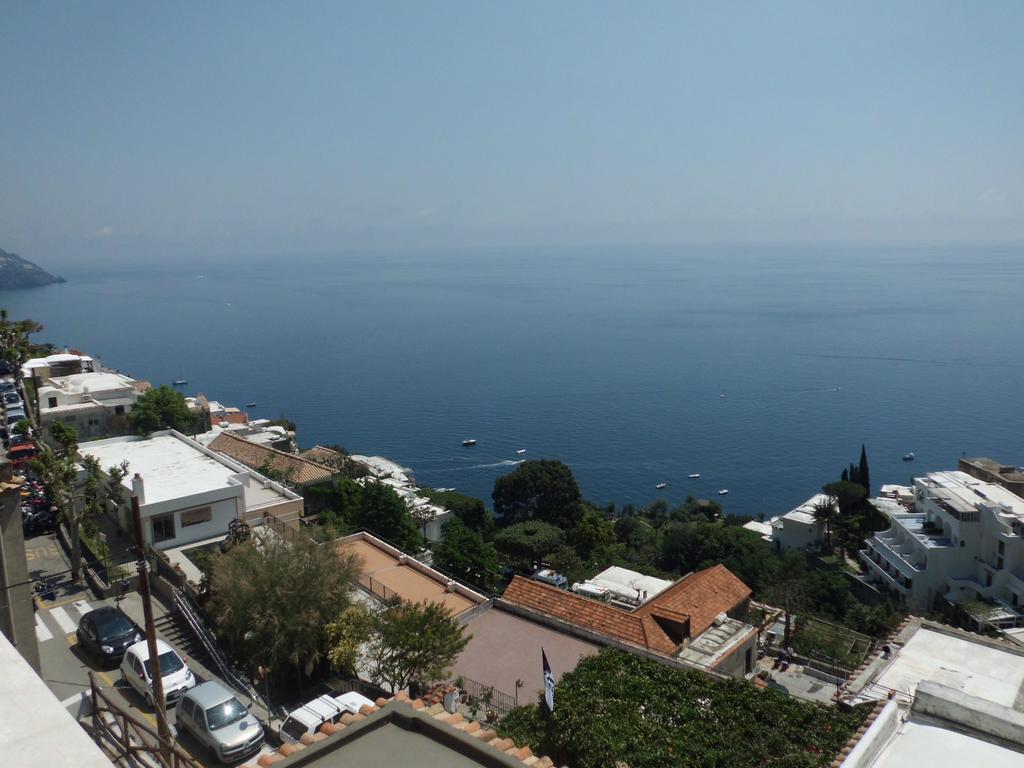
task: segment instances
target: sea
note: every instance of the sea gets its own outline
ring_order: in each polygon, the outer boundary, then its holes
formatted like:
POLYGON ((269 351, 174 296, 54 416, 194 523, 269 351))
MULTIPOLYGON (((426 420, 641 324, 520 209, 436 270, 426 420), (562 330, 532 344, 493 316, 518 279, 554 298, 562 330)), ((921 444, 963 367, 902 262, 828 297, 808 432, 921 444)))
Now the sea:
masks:
POLYGON ((354 453, 384 456, 412 469, 419 484, 452 488, 489 501, 495 481, 525 459, 559 459, 570 465, 585 498, 600 504, 645 505, 660 497, 674 505, 691 496, 717 499, 732 514, 756 516, 783 514, 831 481, 867 447, 873 485, 909 482, 914 474, 954 468, 962 455, 985 455, 1023 465, 1022 388, 1024 381, 1024 247, 892 246, 840 244, 551 248, 494 248, 297 255, 182 257, 171 262, 85 263, 60 269, 68 283, 0 294, 0 302, 14 318, 31 317, 46 327, 38 338, 98 356, 106 366, 161 385, 185 378, 181 391, 244 408, 252 418, 288 417, 297 424, 300 445, 339 444, 354 453))

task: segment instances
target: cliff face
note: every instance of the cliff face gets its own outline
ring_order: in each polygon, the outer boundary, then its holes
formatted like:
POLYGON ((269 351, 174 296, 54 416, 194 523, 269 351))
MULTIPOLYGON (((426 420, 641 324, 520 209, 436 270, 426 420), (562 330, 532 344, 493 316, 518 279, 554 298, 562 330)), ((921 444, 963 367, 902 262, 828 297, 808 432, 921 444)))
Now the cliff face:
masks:
POLYGON ((33 263, 15 254, 0 250, 0 290, 38 287, 54 283, 62 283, 66 281, 61 277, 52 275, 33 263))

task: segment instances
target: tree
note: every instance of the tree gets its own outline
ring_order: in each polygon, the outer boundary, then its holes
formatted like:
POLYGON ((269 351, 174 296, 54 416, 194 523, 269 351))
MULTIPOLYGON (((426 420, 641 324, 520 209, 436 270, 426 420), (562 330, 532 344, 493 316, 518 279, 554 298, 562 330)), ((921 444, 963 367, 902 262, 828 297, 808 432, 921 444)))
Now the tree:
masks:
POLYGON ((334 669, 350 675, 354 678, 358 677, 358 669, 363 647, 374 629, 374 616, 361 605, 353 604, 344 610, 338 618, 327 626, 328 658, 334 669))
POLYGON ((376 683, 388 685, 392 692, 405 689, 413 679, 423 683, 432 683, 443 679, 451 665, 472 637, 465 634, 465 627, 443 605, 426 602, 419 604, 401 601, 385 607, 374 615, 373 631, 367 652, 372 677, 376 683))
POLYGON ((77 451, 78 441, 77 430, 72 426, 62 422, 53 422, 48 427, 48 432, 51 438, 60 448, 60 452, 62 456, 67 457, 72 456, 77 451))
POLYGON ((467 528, 480 532, 485 538, 489 538, 493 532, 495 525, 494 518, 486 508, 483 500, 453 491, 440 491, 429 489, 421 489, 424 495, 436 504, 449 510, 463 522, 467 528))
POLYGON ((417 551, 422 545, 422 538, 404 500, 389 486, 375 480, 362 485, 357 506, 348 513, 348 524, 354 528, 363 528, 406 551, 417 551))
POLYGON ((443 525, 443 539, 433 547, 433 562, 435 566, 487 592, 494 590, 499 565, 495 548, 484 540, 480 533, 467 527, 460 518, 454 517, 443 525))
POLYGON ((558 460, 523 461, 513 472, 497 479, 492 495, 495 513, 501 518, 501 524, 505 525, 534 519, 553 524, 566 529, 571 528, 579 518, 581 495, 577 484, 568 466, 558 460))
POLYGON ((832 546, 832 528, 836 521, 838 516, 838 509, 836 497, 831 495, 827 495, 819 500, 813 505, 813 514, 816 522, 821 523, 824 527, 825 548, 831 551, 832 546))
POLYGON ((538 564, 565 544, 565 533, 554 525, 539 521, 529 521, 512 525, 499 531, 494 538, 494 545, 497 550, 505 555, 520 570, 531 570, 538 564))
POLYGON ((599 510, 586 506, 577 524, 569 533, 569 537, 576 550, 582 558, 587 559, 599 548, 611 546, 616 543, 615 527, 611 521, 599 510))
POLYGON ((133 408, 128 416, 129 423, 136 434, 147 435, 158 430, 173 429, 182 432, 191 432, 198 422, 197 415, 188 406, 182 394, 168 386, 164 385, 157 388, 148 390, 139 395, 133 408))
POLYGON ((327 626, 338 619, 350 604, 350 592, 360 570, 358 558, 341 554, 327 544, 319 545, 299 535, 286 536, 256 529, 248 540, 232 547, 225 553, 216 552, 210 559, 210 592, 208 611, 215 619, 219 637, 234 658, 248 662, 254 670, 258 665, 270 670, 270 674, 281 681, 289 673, 309 675, 327 652, 327 626))
POLYGON ((55 452, 44 446, 30 466, 40 476, 51 504, 56 506, 67 530, 70 548, 72 580, 77 584, 82 578, 82 563, 81 540, 82 526, 87 519, 97 516, 102 510, 101 492, 103 485, 103 474, 98 461, 92 456, 84 456, 81 461, 85 474, 83 484, 79 486, 79 475, 74 452, 55 452))
POLYGON ((862 442, 862 448, 859 463, 859 481, 864 487, 866 496, 870 496, 871 492, 870 487, 870 473, 865 445, 862 442))

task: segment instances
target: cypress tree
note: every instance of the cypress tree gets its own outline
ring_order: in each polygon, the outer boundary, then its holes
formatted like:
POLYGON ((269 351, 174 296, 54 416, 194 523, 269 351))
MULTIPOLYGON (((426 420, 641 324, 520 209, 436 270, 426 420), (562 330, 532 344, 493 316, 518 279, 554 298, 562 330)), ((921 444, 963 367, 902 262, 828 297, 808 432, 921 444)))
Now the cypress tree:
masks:
POLYGON ((859 464, 859 482, 863 485, 868 496, 871 494, 869 469, 865 446, 862 442, 862 447, 859 464))
POLYGON ((845 467, 842 472, 841 479, 843 482, 849 481, 849 470, 845 467))
POLYGON ((859 472, 856 466, 852 462, 849 467, 849 482, 860 484, 859 472))

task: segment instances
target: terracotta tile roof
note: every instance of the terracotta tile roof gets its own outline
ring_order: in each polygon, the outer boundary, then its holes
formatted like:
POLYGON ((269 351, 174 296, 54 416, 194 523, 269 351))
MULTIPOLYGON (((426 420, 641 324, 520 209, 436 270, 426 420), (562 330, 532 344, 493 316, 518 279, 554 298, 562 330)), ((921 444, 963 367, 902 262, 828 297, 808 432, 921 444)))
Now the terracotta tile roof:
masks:
POLYGON ((519 576, 514 577, 503 595, 504 600, 535 612, 590 631, 661 653, 675 655, 684 640, 697 637, 709 628, 718 614, 730 612, 751 596, 751 590, 723 565, 716 565, 680 580, 634 611, 630 612, 519 576))
POLYGON ((339 466, 344 462, 345 456, 339 452, 323 446, 318 445, 311 448, 298 454, 300 458, 329 466, 339 466))
POLYGON ((692 574, 672 585, 638 608, 634 613, 641 616, 668 610, 689 616, 691 636, 697 637, 709 628, 718 614, 728 613, 751 597, 752 590, 723 565, 719 564, 712 567, 692 574))
POLYGON ((275 752, 260 755, 254 763, 247 763, 240 768, 266 768, 279 762, 284 767, 293 763, 287 759, 314 744, 319 744, 344 731, 349 727, 360 722, 381 709, 392 704, 402 704, 429 716, 440 724, 462 732, 532 768, 554 768, 555 764, 551 757, 535 755, 528 746, 518 746, 512 739, 499 737, 494 729, 486 726, 475 720, 468 720, 460 713, 447 713, 434 695, 429 702, 422 699, 410 699, 407 693, 401 691, 389 699, 379 698, 374 705, 364 705, 359 714, 354 715, 346 714, 336 723, 324 723, 315 734, 304 734, 298 744, 284 744, 275 752))
POLYGON ((334 474, 327 468, 321 465, 275 449, 253 443, 223 431, 209 445, 210 450, 221 453, 259 471, 267 466, 283 475, 289 483, 301 486, 330 480, 334 474))
POLYGON ((560 621, 638 646, 673 654, 679 644, 672 641, 653 617, 647 617, 646 622, 634 612, 630 613, 604 603, 582 597, 570 592, 516 575, 502 596, 507 601, 560 621))

